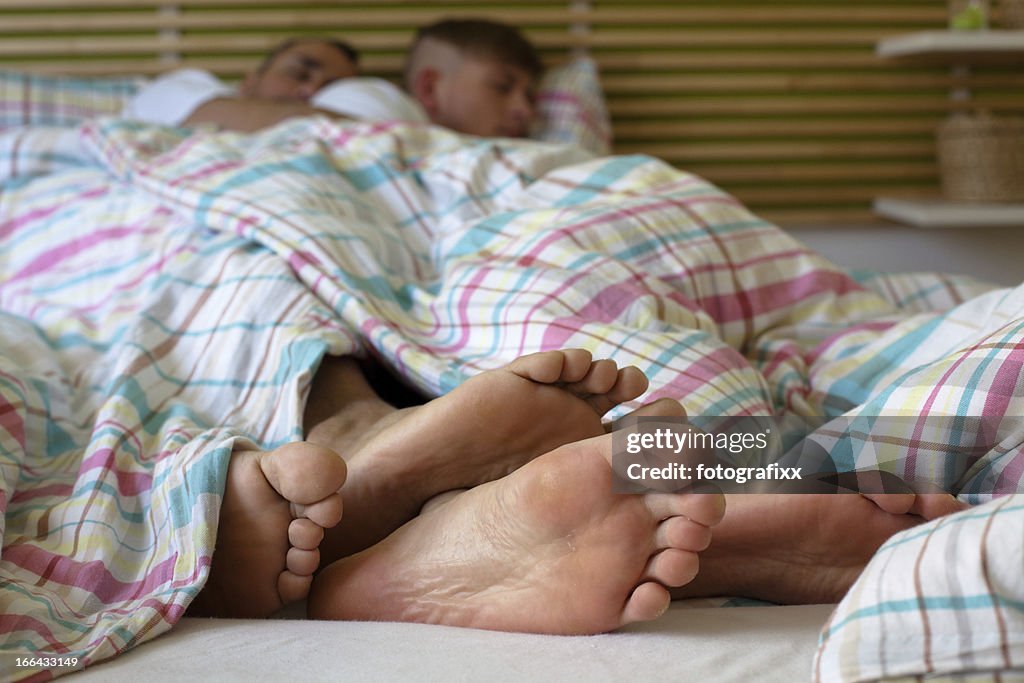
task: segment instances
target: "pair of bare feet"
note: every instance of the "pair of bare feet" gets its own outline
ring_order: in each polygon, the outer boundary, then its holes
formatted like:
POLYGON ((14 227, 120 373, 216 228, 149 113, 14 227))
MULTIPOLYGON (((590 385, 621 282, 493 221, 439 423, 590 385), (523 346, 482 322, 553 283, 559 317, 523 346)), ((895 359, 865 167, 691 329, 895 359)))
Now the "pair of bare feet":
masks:
MULTIPOLYGON (((318 618, 394 620, 549 633, 596 633, 660 616, 672 596, 745 595, 786 602, 834 601, 848 588, 875 549, 895 532, 960 507, 951 497, 890 496, 873 501, 857 496, 735 496, 721 525, 725 500, 718 494, 612 493, 611 442, 600 419, 613 406, 640 396, 648 384, 639 370, 592 359, 586 351, 574 350, 534 354, 470 380, 448 395, 400 412, 379 401, 352 362, 343 361, 321 368, 307 408, 307 440, 268 452, 236 452, 229 468, 214 560, 206 585, 189 610, 191 614, 259 617, 308 595, 309 615, 318 618), (469 489, 458 495, 434 498, 456 489, 469 489)), ((680 404, 662 400, 639 409, 639 415, 683 416, 680 404)))

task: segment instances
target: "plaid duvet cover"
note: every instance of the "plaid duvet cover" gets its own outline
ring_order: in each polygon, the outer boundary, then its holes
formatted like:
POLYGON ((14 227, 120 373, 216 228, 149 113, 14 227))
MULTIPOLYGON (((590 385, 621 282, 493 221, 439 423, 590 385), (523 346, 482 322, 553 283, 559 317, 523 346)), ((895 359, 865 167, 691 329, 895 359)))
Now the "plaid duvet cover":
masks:
MULTIPOLYGON (((930 416, 1024 414, 1024 287, 966 293, 930 277, 899 281, 902 291, 868 288, 704 180, 645 156, 594 158, 575 148, 522 141, 465 138, 435 128, 402 124, 338 123, 316 118, 290 121, 258 135, 182 131, 108 119, 75 128, 24 128, 0 134, 0 509, 4 510, 0 559, 0 625, 4 653, 37 651, 78 657, 79 666, 113 656, 170 628, 202 586, 209 567, 228 456, 240 440, 265 448, 300 439, 304 394, 323 354, 374 354, 427 394, 442 394, 474 374, 535 350, 576 346, 642 369, 652 381, 645 399, 676 397, 691 415, 930 416), (908 310, 897 302, 927 298, 930 310, 908 310)), ((892 434, 891 449, 922 454, 900 459, 845 439, 854 466, 890 460, 976 503, 1021 490, 1024 435, 1001 433, 960 467, 934 467, 944 453, 909 420, 906 433, 892 434)), ((17 675, 51 676, 52 671, 19 669, 17 675)))

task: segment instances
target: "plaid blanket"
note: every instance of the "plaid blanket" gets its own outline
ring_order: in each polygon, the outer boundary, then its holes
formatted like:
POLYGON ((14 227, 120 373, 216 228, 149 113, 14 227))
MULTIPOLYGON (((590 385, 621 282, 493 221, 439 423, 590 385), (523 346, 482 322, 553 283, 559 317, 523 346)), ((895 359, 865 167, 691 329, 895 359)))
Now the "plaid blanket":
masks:
MULTIPOLYGON (((228 456, 240 439, 265 449, 300 438, 304 395, 322 354, 375 354, 428 394, 443 394, 473 374, 537 350, 576 346, 641 368, 652 380, 646 400, 668 396, 681 400, 691 415, 915 416, 1024 415, 1024 392, 1018 391, 1024 352, 1024 288, 990 291, 964 301, 933 277, 915 286, 944 312, 910 312, 857 281, 704 180, 644 156, 592 158, 577 149, 522 141, 470 139, 429 127, 302 119, 254 135, 185 132, 108 119, 76 129, 24 128, 0 134, 0 508, 4 510, 0 562, 0 630, 6 637, 2 652, 44 652, 78 657, 78 666, 108 658, 170 628, 202 586, 209 566, 228 456)), ((897 458, 840 433, 851 464, 883 460, 978 501, 1021 488, 1024 436, 1000 433, 955 467, 934 467, 941 451, 912 420, 888 441, 897 458)))
POLYGON ((894 535, 878 552, 831 617, 823 632, 814 665, 814 681, 868 681, 908 679, 1015 681, 1024 676, 1024 495, 1011 495, 894 535))

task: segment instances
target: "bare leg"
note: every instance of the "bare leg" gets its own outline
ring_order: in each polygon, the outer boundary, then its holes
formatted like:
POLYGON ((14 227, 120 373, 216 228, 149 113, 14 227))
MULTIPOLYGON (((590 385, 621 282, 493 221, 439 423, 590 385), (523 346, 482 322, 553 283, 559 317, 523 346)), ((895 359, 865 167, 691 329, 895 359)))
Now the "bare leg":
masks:
POLYGON ((568 444, 533 460, 500 480, 486 483, 432 507, 375 546, 329 566, 316 578, 309 600, 310 615, 316 618, 413 621, 502 630, 568 634, 605 632, 631 622, 654 619, 662 614, 670 602, 667 588, 691 581, 698 570, 697 552, 708 546, 712 526, 722 517, 725 499, 717 494, 665 494, 627 495, 612 493, 611 434, 592 439, 568 444))
POLYGON ((302 442, 285 445, 273 451, 237 451, 232 454, 217 530, 217 541, 210 574, 204 587, 188 609, 189 616, 266 617, 285 604, 305 598, 319 563, 319 545, 326 529, 338 523, 342 513, 342 502, 338 491, 345 479, 345 463, 336 453, 316 445, 302 442))
MULTIPOLYGON (((636 368, 619 369, 612 360, 594 361, 585 350, 539 352, 518 359, 504 368, 477 375, 450 393, 421 406, 398 411, 380 405, 372 398, 347 399, 336 415, 319 421, 307 434, 310 441, 328 446, 347 443, 348 480, 342 492, 346 506, 345 520, 328 534, 321 548, 327 561, 351 554, 378 542, 418 513, 424 502, 443 491, 469 487, 505 476, 529 460, 560 445, 604 433, 601 416, 617 403, 635 398, 647 388, 646 377, 636 368)), ((661 414, 683 414, 677 403, 673 411, 661 414)))
POLYGON ((813 495, 787 494, 739 494, 728 496, 728 513, 716 529, 714 540, 702 556, 702 571, 695 581, 672 593, 674 597, 725 596, 743 596, 787 604, 838 602, 854 582, 878 547, 894 534, 935 517, 958 511, 965 506, 948 495, 889 494, 869 497, 852 494, 813 495))

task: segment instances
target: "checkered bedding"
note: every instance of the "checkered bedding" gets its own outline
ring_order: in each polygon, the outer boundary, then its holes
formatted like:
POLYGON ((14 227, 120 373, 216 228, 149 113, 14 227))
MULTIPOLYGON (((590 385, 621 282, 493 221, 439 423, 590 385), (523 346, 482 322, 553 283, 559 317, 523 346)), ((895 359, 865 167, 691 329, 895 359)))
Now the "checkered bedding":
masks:
POLYGON ((942 464, 946 445, 922 437, 923 419, 939 415, 1024 415, 1024 288, 986 291, 935 277, 883 278, 866 287, 705 181, 645 156, 593 158, 576 148, 521 141, 468 139, 430 127, 302 119, 251 136, 166 129, 110 119, 71 128, 23 128, 0 133, 0 508, 4 509, 0 581, 0 652, 40 652, 78 657, 79 666, 113 656, 172 627, 203 583, 209 567, 228 455, 239 441, 267 448, 300 438, 304 394, 322 354, 375 354, 427 394, 447 392, 469 376, 535 350, 578 346, 640 368, 652 379, 646 399, 678 398, 692 415, 915 416, 882 447, 863 449, 850 434, 837 437, 853 466, 896 462, 894 474, 924 478, 979 503, 1021 490, 1024 435, 999 431, 951 466, 942 464))

